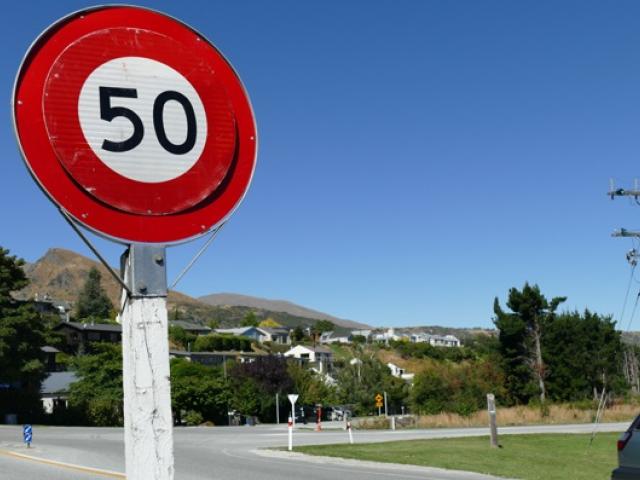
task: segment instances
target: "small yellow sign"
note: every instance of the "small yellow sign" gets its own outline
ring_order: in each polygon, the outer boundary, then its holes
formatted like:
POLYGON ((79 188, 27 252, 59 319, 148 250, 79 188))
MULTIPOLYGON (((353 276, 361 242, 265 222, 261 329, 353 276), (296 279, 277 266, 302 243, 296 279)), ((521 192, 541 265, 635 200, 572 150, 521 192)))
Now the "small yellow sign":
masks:
POLYGON ((378 408, 383 406, 383 397, 382 395, 378 393, 375 397, 376 405, 378 408))

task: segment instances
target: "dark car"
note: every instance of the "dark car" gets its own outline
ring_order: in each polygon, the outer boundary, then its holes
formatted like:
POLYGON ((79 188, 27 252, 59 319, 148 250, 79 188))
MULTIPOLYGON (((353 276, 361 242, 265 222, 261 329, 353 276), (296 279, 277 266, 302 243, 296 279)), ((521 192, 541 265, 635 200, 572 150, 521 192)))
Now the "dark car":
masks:
POLYGON ((618 457, 619 467, 612 472, 611 480, 635 480, 640 479, 640 414, 631 424, 629 428, 621 435, 617 442, 618 457))

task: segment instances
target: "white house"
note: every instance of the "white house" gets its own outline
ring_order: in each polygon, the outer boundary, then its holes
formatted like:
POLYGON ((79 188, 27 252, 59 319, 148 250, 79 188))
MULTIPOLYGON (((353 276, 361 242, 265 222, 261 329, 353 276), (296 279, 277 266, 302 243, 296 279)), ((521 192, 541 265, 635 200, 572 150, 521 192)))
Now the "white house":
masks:
POLYGON ((390 370, 392 375, 398 378, 402 378, 404 380, 409 382, 413 381, 415 374, 413 373, 407 373, 405 369, 398 366, 392 363, 387 363, 387 365, 390 370))
POLYGON ((321 344, 331 344, 333 343, 348 344, 352 342, 352 335, 336 335, 334 331, 328 331, 322 333, 319 339, 321 344))
POLYGON ((291 338, 289 329, 285 328, 258 327, 258 330, 264 332, 264 340, 260 341, 267 341, 283 345, 291 345, 291 338))
POLYGON ((57 408, 66 408, 68 405, 68 398, 70 385, 78 380, 74 372, 65 371, 53 372, 49 373, 47 378, 42 382, 40 392, 44 412, 51 415, 57 408))
POLYGON ((452 335, 434 335, 422 332, 420 333, 416 333, 411 335, 411 341, 415 343, 428 343, 433 346, 444 347, 461 347, 461 341, 456 337, 452 335))
POLYGON ((320 373, 324 372, 332 363, 333 354, 329 348, 321 346, 309 347, 301 345, 297 345, 284 353, 284 357, 295 358, 305 362, 316 363, 318 364, 318 369, 320 373))

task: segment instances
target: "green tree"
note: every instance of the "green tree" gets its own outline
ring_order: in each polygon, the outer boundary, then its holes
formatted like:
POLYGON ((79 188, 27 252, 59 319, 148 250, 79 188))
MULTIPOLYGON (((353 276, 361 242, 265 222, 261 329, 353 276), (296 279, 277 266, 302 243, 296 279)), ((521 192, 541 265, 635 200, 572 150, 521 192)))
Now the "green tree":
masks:
POLYGON ((259 416, 262 421, 275 421, 275 394, 291 393, 293 386, 293 382, 290 376, 286 359, 270 355, 257 357, 252 363, 238 363, 233 366, 230 373, 232 392, 232 403, 236 409, 246 416, 259 416))
POLYGON ((249 311, 244 317, 241 323, 242 328, 243 327, 256 327, 258 326, 260 322, 256 315, 253 311, 249 311))
POLYGON ((453 412, 462 415, 469 415, 484 407, 487 393, 495 393, 499 398, 504 395, 504 379, 501 371, 493 361, 485 359, 464 361, 460 363, 444 362, 429 362, 424 370, 416 374, 411 392, 411 402, 414 412, 430 414, 435 414, 443 412, 453 412))
POLYGON ((314 325, 313 329, 319 333, 323 333, 329 331, 333 331, 335 328, 335 324, 332 322, 328 320, 318 320, 314 325))
POLYGON ((387 391, 388 395, 388 406, 391 411, 400 411, 400 406, 406 404, 408 391, 408 385, 401 379, 392 376, 388 367, 375 358, 365 358, 353 363, 346 365, 338 371, 336 376, 338 391, 338 397, 341 403, 355 406, 355 414, 360 415, 365 415, 378 411, 375 407, 375 395, 387 391))
POLYGON ((604 387, 608 392, 621 393, 627 388, 619 367, 622 362, 621 353, 623 349, 619 333, 615 328, 615 322, 609 317, 604 317, 586 310, 582 315, 576 311, 561 314, 545 331, 543 350, 545 361, 549 368, 549 373, 547 381, 550 399, 562 401, 573 401, 597 397, 604 387))
POLYGON ((316 373, 304 367, 297 362, 291 361, 288 365, 288 372, 293 382, 292 392, 299 394, 298 404, 303 405, 313 405, 317 404, 330 405, 338 402, 336 388, 329 385, 316 373))
POLYGON ((188 350, 189 346, 192 345, 196 341, 197 337, 196 335, 188 333, 185 329, 179 326, 169 326, 169 339, 176 345, 184 350, 188 350))
POLYGON ((221 369, 208 367, 182 359, 172 359, 171 364, 171 386, 172 406, 176 422, 181 423, 183 419, 188 424, 196 424, 206 420, 218 425, 227 423, 227 413, 229 397, 229 389, 227 383, 224 379, 221 369))
POLYGON ((7 413, 16 413, 25 421, 34 421, 41 410, 39 390, 42 381, 45 376, 41 347, 45 345, 46 334, 43 321, 33 307, 32 302, 18 302, 12 298, 11 293, 25 287, 28 281, 22 268, 24 261, 14 256, 9 255, 9 251, 0 247, 0 383, 7 383, 11 388, 0 390, 0 417, 7 413))
POLYGON ((298 342, 302 341, 304 339, 305 335, 305 334, 301 326, 296 326, 293 331, 291 337, 293 341, 298 342))
MULTIPOLYGON (((541 292, 537 285, 531 286, 526 282, 521 291, 515 288, 509 290, 507 306, 512 312, 508 313, 503 311, 497 298, 494 301, 495 325, 500 331, 500 342, 505 341, 504 350, 507 371, 522 380, 524 370, 523 366, 528 367, 538 387, 540 401, 543 405, 547 397, 545 379, 548 373, 542 354, 542 339, 544 330, 555 319, 555 312, 559 305, 566 300, 566 297, 555 297, 549 302, 541 292)), ((524 392, 520 391, 515 396, 522 396, 524 392)))
POLYGON ((79 320, 90 320, 96 322, 102 322, 110 317, 113 309, 113 305, 101 284, 101 275, 97 268, 92 267, 89 272, 85 283, 79 294, 76 307, 76 315, 79 320))
POLYGON ((122 351, 121 345, 99 342, 93 344, 92 354, 75 357, 72 363, 72 367, 78 377, 78 381, 70 385, 69 406, 81 413, 83 423, 99 426, 112 426, 123 425, 122 351))

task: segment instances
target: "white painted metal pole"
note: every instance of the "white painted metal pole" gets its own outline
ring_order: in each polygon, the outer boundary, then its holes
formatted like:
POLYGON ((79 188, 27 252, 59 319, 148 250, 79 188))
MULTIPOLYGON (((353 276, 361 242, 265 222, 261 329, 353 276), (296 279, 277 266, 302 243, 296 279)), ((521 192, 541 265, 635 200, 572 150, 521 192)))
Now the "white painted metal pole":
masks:
POLYGON ((293 443, 293 424, 292 417, 288 417, 288 451, 292 451, 293 443))
POLYGON ((131 246, 128 264, 131 294, 126 300, 120 319, 122 324, 125 452, 127 480, 173 480, 174 469, 170 383, 166 297, 166 273, 164 269, 164 248, 131 246), (143 279, 150 273, 142 271, 144 266, 153 272, 153 264, 157 265, 164 280, 164 296, 162 292, 162 279, 143 279))
POLYGON ((384 395, 384 407, 385 417, 388 417, 387 397, 387 393, 385 390, 384 395))
POLYGON ((347 423, 347 428, 349 436, 349 440, 350 444, 353 444, 354 442, 351 423, 349 420, 347 423))

